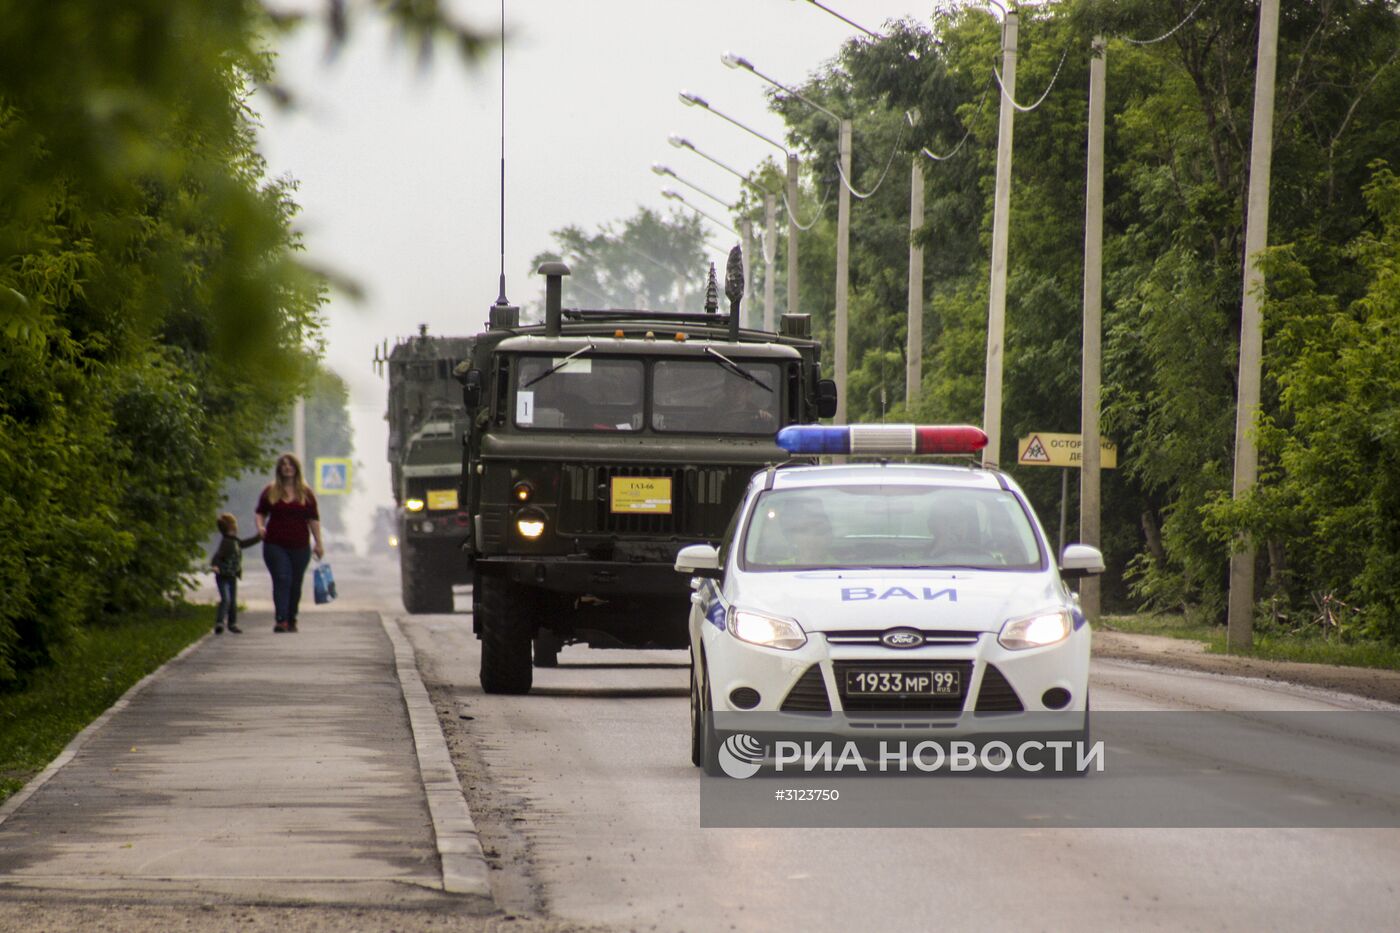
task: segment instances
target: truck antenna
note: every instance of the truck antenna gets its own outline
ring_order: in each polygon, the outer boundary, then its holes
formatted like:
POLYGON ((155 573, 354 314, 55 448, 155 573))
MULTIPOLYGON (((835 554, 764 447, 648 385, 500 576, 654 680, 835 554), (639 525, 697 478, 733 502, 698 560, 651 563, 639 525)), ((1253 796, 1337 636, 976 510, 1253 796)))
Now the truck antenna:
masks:
POLYGON ((500 115, 500 263, 499 292, 496 305, 504 307, 509 305, 506 295, 505 250, 505 113, 505 0, 501 0, 500 7, 501 96, 500 115))

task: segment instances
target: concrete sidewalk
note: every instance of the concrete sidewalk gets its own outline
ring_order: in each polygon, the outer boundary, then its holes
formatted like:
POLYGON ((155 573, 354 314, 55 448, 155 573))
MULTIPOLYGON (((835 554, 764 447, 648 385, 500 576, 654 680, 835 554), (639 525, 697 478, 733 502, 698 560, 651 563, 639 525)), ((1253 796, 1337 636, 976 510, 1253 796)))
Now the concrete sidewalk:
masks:
POLYGON ((487 868, 436 718, 414 665, 411 647, 392 621, 384 623, 376 612, 319 612, 304 620, 298 634, 273 634, 270 615, 244 613, 242 635, 208 636, 142 683, 76 740, 52 766, 0 810, 0 891, 81 895, 190 896, 246 902, 412 906, 455 902, 468 911, 491 911, 487 868))

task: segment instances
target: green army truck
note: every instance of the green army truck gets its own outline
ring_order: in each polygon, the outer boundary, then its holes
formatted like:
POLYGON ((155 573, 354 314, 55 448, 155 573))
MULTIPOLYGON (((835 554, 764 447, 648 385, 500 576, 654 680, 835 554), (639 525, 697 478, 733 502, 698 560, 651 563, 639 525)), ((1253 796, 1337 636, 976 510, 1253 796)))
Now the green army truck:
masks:
POLYGON ((546 312, 543 324, 520 325, 518 309, 499 303, 492 308, 487 331, 475 337, 471 356, 457 368, 470 421, 464 452, 462 506, 472 518, 462 566, 472 567, 474 628, 482 643, 480 682, 487 693, 526 693, 532 685, 533 666, 553 667, 562 646, 683 648, 687 646, 688 587, 672 568, 679 547, 699 541, 720 542, 754 470, 788 457, 774 442, 775 431, 790 423, 814 422, 835 412, 835 384, 820 377, 820 351, 806 315, 784 315, 779 334, 740 328, 738 290, 730 273, 730 314, 718 313, 712 268, 707 313, 562 308, 563 263, 546 263, 546 312))
POLYGON ((386 418, 389 430, 387 452, 397 516, 397 550, 400 564, 403 604, 409 613, 448 613, 453 611, 453 585, 471 583, 471 568, 462 551, 469 533, 469 519, 460 502, 463 441, 468 421, 460 389, 452 374, 460 362, 471 357, 472 338, 430 336, 423 324, 418 335, 399 342, 386 356, 389 389, 386 418))

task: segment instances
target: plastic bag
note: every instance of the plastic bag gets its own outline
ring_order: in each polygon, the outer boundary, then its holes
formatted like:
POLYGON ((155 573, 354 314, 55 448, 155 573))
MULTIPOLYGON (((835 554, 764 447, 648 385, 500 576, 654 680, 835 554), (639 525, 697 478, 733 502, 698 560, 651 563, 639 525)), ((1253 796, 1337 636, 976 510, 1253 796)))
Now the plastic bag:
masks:
POLYGON ((337 595, 331 564, 323 562, 316 566, 313 573, 314 599, 316 604, 325 604, 335 599, 337 595))

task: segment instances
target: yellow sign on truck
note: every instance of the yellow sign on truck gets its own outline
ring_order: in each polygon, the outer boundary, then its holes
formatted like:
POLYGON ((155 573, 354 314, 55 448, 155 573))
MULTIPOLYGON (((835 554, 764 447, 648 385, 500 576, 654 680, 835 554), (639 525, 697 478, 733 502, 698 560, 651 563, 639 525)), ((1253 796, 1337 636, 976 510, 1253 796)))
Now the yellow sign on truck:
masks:
MULTIPOLYGON (((1023 465, 1080 468, 1082 464, 1082 435, 1056 433, 1036 432, 1018 441, 1018 464, 1023 465)), ((1114 443, 1100 436, 1101 469, 1112 469, 1117 467, 1117 449, 1114 443)))

